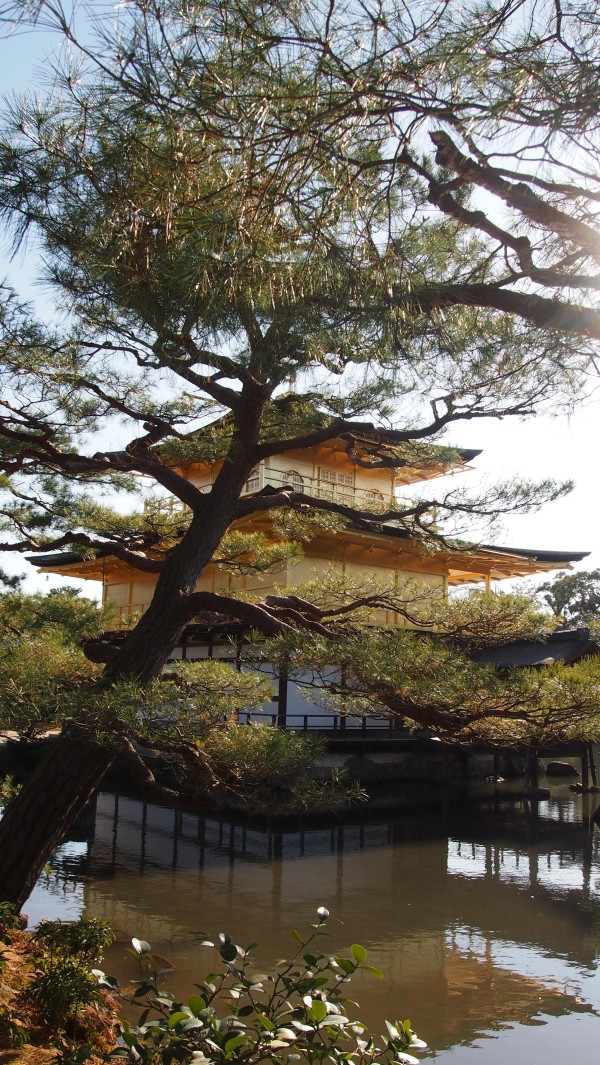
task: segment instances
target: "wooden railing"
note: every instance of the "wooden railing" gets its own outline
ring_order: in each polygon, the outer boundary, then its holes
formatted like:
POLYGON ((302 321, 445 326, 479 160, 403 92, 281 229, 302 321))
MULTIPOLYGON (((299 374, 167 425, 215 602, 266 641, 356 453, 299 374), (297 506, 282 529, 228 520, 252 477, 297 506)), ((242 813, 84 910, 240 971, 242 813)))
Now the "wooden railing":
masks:
MULTIPOLYGON (((266 487, 279 488, 290 486, 315 498, 337 502, 358 509, 367 509, 377 512, 395 508, 399 501, 397 497, 372 489, 327 481, 320 478, 302 475, 302 485, 298 482, 291 485, 290 480, 284 472, 260 467, 258 471, 257 486, 249 490, 244 488, 241 494, 245 496, 261 490, 266 487)), ((146 509, 167 515, 183 513, 190 509, 174 497, 167 497, 146 502, 146 509)), ((196 485, 203 492, 208 493, 211 489, 211 484, 196 485)))
POLYGON ((386 739, 392 736, 405 736, 410 734, 400 719, 371 716, 356 717, 329 713, 314 713, 300 714, 291 712, 285 715, 275 712, 249 711, 240 711, 238 715, 239 724, 262 723, 288 731, 305 732, 323 732, 332 738, 343 739, 376 738, 386 739))

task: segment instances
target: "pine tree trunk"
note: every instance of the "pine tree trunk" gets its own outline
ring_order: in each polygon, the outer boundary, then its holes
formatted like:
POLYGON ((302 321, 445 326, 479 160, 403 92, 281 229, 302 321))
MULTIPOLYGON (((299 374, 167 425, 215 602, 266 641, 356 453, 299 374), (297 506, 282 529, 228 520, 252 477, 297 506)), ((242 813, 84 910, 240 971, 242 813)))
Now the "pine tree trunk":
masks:
MULTIPOLYGON (((185 537, 170 553, 159 576, 151 604, 114 658, 108 663, 103 676, 104 684, 134 677, 145 684, 159 676, 189 617, 185 609, 185 599, 194 591, 197 582, 234 518, 241 489, 255 461, 254 453, 264 396, 252 399, 236 430, 229 454, 210 495, 200 502, 185 537)), ((68 729, 57 743, 51 755, 45 757, 0 821, 0 901, 7 901, 19 908, 24 904, 44 866, 64 837, 69 827, 95 790, 115 756, 110 750, 90 741, 82 729, 68 729)))
POLYGON ((44 757, 16 797, 9 804, 0 824, 0 900, 9 902, 20 910, 26 901, 46 863, 63 839, 73 821, 92 795, 114 758, 114 751, 91 741, 80 731, 66 733, 57 740, 49 754, 44 757))

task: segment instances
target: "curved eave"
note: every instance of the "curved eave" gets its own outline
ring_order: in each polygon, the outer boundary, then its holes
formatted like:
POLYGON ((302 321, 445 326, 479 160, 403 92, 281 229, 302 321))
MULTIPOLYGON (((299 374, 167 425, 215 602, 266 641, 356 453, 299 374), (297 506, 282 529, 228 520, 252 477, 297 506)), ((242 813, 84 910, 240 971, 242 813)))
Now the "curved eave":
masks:
MULTIPOLYGON (((359 527, 349 528, 346 534, 347 539, 356 541, 355 549, 360 551, 362 542, 365 550, 370 545, 386 550, 385 546, 403 541, 404 545, 395 564, 402 570, 402 557, 406 551, 405 565, 407 569, 417 568, 426 572, 446 573, 449 585, 456 586, 463 584, 522 577, 568 568, 587 557, 590 552, 574 551, 556 551, 502 547, 498 545, 479 545, 472 549, 442 549, 430 557, 425 554, 416 540, 405 530, 386 524, 376 531, 366 530, 359 527), (431 567, 427 564, 431 557, 431 567)), ((46 572, 91 580, 111 579, 128 567, 108 553, 99 552, 93 559, 82 560, 74 551, 26 556, 26 560, 46 572)), ((334 538, 343 540, 344 534, 337 533, 334 538)))
POLYGON ((43 573, 51 573, 86 580, 102 580, 117 573, 122 570, 124 564, 108 553, 99 553, 92 559, 82 559, 76 552, 59 552, 45 555, 33 555, 25 556, 25 560, 36 567, 43 573))

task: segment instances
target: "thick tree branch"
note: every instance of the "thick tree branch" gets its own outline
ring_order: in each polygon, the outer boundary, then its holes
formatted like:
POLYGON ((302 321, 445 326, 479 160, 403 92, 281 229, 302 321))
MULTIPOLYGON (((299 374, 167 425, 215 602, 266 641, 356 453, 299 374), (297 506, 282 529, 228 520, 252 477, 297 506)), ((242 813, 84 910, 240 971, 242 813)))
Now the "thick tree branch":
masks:
POLYGON ((400 306, 411 306, 428 313, 451 306, 477 306, 512 314, 546 331, 551 330, 592 339, 600 339, 600 312, 574 303, 563 303, 530 293, 521 293, 491 284, 432 284, 427 287, 408 291, 394 285, 390 303, 400 306))
POLYGON ((162 568, 162 561, 150 558, 145 552, 149 549, 146 544, 140 544, 137 551, 130 546, 114 541, 109 542, 94 538, 86 534, 73 532, 51 540, 48 540, 41 544, 32 539, 26 539, 20 543, 0 543, 0 551, 17 552, 31 551, 33 553, 45 554, 51 551, 60 550, 66 547, 83 547, 93 551, 98 551, 102 554, 115 556, 133 567, 142 571, 155 574, 160 572, 162 568))
MULTIPOLYGON (((154 774, 135 748, 134 744, 128 738, 120 736, 118 746, 119 755, 129 771, 137 787, 142 798, 147 801, 166 805, 175 809, 189 809, 192 798, 196 809, 199 805, 199 800, 203 800, 201 804, 204 808, 213 809, 218 805, 216 801, 211 801, 208 794, 208 788, 204 789, 197 785, 192 796, 181 790, 168 787, 157 782, 154 774)), ((168 742, 163 745, 149 743, 148 737, 139 737, 142 745, 153 747, 164 754, 168 754, 168 742)), ((193 756, 193 749, 190 744, 189 757, 193 756)))
POLYGON ((437 149, 436 161, 439 165, 452 170, 463 178, 465 182, 474 183, 499 197, 509 206, 515 209, 530 221, 558 235, 561 239, 570 241, 583 250, 600 264, 600 232, 568 215, 542 199, 523 182, 512 183, 505 180, 498 171, 487 164, 478 163, 463 154, 444 131, 435 131, 429 135, 437 149))
POLYGON ((289 626, 276 618, 262 606, 210 592, 198 591, 186 596, 181 605, 181 610, 187 620, 205 611, 223 614, 235 618, 243 623, 267 636, 281 635, 284 631, 289 630, 289 626))

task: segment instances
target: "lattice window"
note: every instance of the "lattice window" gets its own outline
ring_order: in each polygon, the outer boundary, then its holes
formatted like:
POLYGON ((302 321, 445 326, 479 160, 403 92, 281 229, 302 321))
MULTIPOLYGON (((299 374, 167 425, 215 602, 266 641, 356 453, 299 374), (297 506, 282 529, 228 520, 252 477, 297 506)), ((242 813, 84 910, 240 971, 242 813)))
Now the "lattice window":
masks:
POLYGON ((260 472, 259 467, 255 467, 251 472, 245 484, 244 489, 245 493, 253 493, 259 490, 260 484, 260 472))
POLYGON ((365 492, 365 499, 367 503, 377 505, 382 505, 384 501, 383 494, 378 490, 374 489, 370 489, 365 492))
POLYGON ((288 470, 284 475, 284 479, 285 483, 291 485, 294 491, 298 492, 302 492, 304 487, 304 479, 297 470, 288 470))
POLYGON ((320 467, 319 472, 320 481, 331 484, 338 484, 350 486, 352 487, 354 483, 354 477, 352 473, 338 471, 325 467, 320 467))

